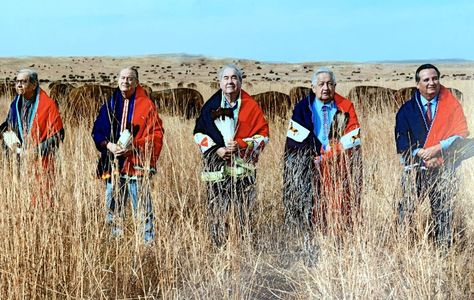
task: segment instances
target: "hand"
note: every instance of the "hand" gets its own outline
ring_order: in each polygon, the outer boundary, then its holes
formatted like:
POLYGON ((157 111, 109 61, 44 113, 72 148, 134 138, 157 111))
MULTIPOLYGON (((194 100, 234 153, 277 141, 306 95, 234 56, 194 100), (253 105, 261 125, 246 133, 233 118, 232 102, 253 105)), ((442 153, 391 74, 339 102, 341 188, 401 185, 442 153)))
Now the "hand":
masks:
POLYGON ((424 160, 425 161, 429 160, 432 158, 436 157, 441 151, 441 145, 439 144, 432 146, 425 149, 421 149, 417 152, 417 156, 424 160))
POLYGON ((226 147, 222 147, 218 149, 217 148, 216 154, 220 157, 225 160, 230 160, 232 155, 232 152, 226 147))
POLYGON ((118 145, 114 143, 109 142, 107 145, 107 149, 115 156, 117 157, 122 156, 129 156, 127 155, 129 151, 126 149, 124 149, 118 145))
POLYGON ((428 160, 425 160, 424 163, 427 168, 433 168, 440 167, 442 163, 440 161, 437 157, 434 157, 428 160))
POLYGON ((237 141, 228 141, 226 144, 226 149, 232 153, 233 153, 237 152, 238 148, 238 144, 237 141))
POLYGON ((425 153, 428 157, 428 159, 430 159, 438 156, 438 154, 442 151, 441 144, 437 144, 437 145, 432 146, 426 149, 425 148, 425 153))

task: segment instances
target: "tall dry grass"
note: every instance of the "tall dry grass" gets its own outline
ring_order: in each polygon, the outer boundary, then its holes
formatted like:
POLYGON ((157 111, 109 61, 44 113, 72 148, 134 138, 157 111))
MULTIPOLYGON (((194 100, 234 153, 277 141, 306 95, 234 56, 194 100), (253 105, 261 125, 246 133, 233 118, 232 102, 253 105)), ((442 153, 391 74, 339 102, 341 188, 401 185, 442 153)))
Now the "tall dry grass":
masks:
MULTIPOLYGON (((193 122, 163 115, 165 131, 165 145, 159 161, 159 172, 153 179, 153 202, 155 213, 156 241, 151 245, 143 245, 140 227, 128 213, 125 236, 112 240, 104 220, 104 184, 94 178, 97 154, 90 137, 92 120, 83 120, 73 127, 66 119, 66 138, 58 155, 52 207, 31 206, 31 199, 39 195, 38 183, 27 165, 18 166, 12 159, 1 156, 0 197, 0 235, 4 238, 0 245, 0 299, 37 298, 127 298, 272 299, 345 298, 408 298, 465 299, 474 297, 474 218, 472 162, 465 163, 461 170, 464 180, 455 203, 457 233, 455 245, 445 254, 436 248, 429 236, 429 208, 427 200, 420 204, 415 217, 416 234, 412 239, 397 232, 395 208, 399 194, 400 170, 393 140, 394 112, 383 112, 360 117, 363 129, 364 173, 364 189, 362 197, 363 223, 340 245, 333 238, 317 234, 315 240, 321 252, 316 265, 308 266, 302 254, 303 238, 286 230, 283 223, 284 215, 282 200, 282 157, 287 124, 282 119, 270 124, 271 140, 260 159, 258 173, 258 202, 256 206, 254 235, 251 240, 238 237, 237 226, 231 226, 228 244, 220 249, 214 247, 207 232, 205 190, 199 178, 201 164, 199 151, 192 141, 193 122)), ((474 111, 473 83, 468 83, 463 90, 467 98, 464 105, 472 131, 474 126, 471 116, 474 111)), ((1 99, 2 116, 6 113, 8 100, 1 99)))

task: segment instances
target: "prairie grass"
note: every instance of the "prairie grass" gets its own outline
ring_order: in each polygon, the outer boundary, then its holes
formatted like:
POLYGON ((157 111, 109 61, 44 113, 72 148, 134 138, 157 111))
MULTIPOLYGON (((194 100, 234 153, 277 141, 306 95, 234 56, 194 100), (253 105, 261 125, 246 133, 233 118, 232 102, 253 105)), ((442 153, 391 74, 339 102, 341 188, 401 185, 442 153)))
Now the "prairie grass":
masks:
MULTIPOLYGON (((229 243, 220 248, 214 247, 207 231, 205 188, 199 179, 201 163, 199 151, 192 141, 193 122, 164 115, 165 141, 157 175, 152 179, 156 235, 155 243, 147 246, 142 242, 141 229, 128 209, 124 236, 113 240, 104 219, 104 184, 94 178, 97 154, 90 136, 92 120, 65 121, 66 139, 58 154, 52 196, 53 205, 31 205, 31 199, 42 196, 30 165, 18 164, 10 157, 0 157, 0 184, 0 236, 4 237, 0 245, 0 299, 36 298, 58 299, 67 298, 110 298, 133 299, 144 298, 255 299, 359 298, 366 299, 392 298, 407 299, 433 298, 438 299, 469 299, 474 297, 474 200, 472 162, 465 163, 461 169, 463 182, 455 202, 456 242, 446 254, 437 249, 430 237, 430 214, 428 200, 421 203, 416 212, 414 237, 397 232, 395 207, 400 196, 400 170, 393 140, 394 112, 386 112, 359 116, 363 130, 364 184, 362 199, 363 221, 341 245, 331 237, 315 234, 315 242, 320 249, 317 263, 309 267, 302 255, 303 239, 285 229, 282 196, 282 159, 286 128, 284 119, 270 123, 271 139, 258 164, 258 200, 255 210, 254 235, 252 239, 240 239, 235 220, 230 219, 229 243)), ((464 106, 471 130, 473 130, 474 86, 472 82, 460 88, 466 96, 464 106)), ((9 99, 0 99, 2 116, 6 114, 9 99)))

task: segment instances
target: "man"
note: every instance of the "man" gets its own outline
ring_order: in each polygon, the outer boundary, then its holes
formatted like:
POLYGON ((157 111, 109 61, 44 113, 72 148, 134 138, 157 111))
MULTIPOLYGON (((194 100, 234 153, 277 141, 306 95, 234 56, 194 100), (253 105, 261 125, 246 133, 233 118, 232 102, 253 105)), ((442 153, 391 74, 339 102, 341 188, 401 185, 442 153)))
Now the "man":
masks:
POLYGON ((154 103, 149 99, 144 90, 139 84, 138 71, 130 67, 120 71, 118 82, 119 86, 112 96, 101 108, 93 127, 92 136, 97 149, 102 153, 98 166, 98 176, 106 180, 106 197, 107 223, 112 225, 112 235, 116 236, 122 234, 122 228, 114 221, 114 213, 123 219, 128 193, 131 198, 134 215, 139 214, 144 225, 144 242, 153 242, 154 234, 152 200, 150 190, 150 178, 156 171, 156 164, 162 148, 163 136, 163 127, 154 103))
POLYGON ((36 179, 40 181, 40 195, 50 198, 51 181, 53 173, 54 155, 60 143, 64 138, 64 129, 57 105, 39 86, 38 79, 38 75, 35 71, 28 69, 22 69, 17 75, 15 84, 17 95, 11 104, 6 121, 1 126, 1 130, 5 144, 8 148, 16 153, 20 163, 25 162, 21 157, 31 154, 37 157, 35 165, 33 167, 36 179))
POLYGON ((412 97, 399 110, 396 116, 395 136, 397 151, 401 156, 405 171, 402 178, 404 191, 404 196, 399 205, 399 223, 410 221, 415 208, 414 202, 411 198, 412 183, 416 184, 414 188, 417 199, 429 196, 434 224, 434 231, 435 239, 439 245, 450 247, 452 240, 452 199, 457 192, 455 170, 461 160, 468 158, 468 150, 473 148, 470 139, 464 139, 468 134, 467 124, 462 107, 457 99, 444 87, 440 83, 440 72, 433 64, 423 64, 416 71, 415 77, 417 90, 412 97), (463 148, 459 155, 455 154, 463 148))
POLYGON ((361 174, 361 167, 359 122, 353 105, 350 101, 336 93, 336 79, 334 74, 330 69, 323 67, 314 72, 312 79, 312 89, 308 95, 296 104, 289 125, 285 147, 284 190, 285 220, 287 224, 301 229, 305 232, 311 232, 314 226, 324 233, 331 233, 339 236, 344 232, 352 228, 353 218, 353 213, 358 211, 360 202, 361 174))
POLYGON ((208 183, 208 207, 211 235, 216 245, 222 245, 227 235, 225 216, 232 202, 235 206, 241 229, 251 223, 251 214, 256 196, 255 186, 256 182, 255 164, 260 153, 269 140, 269 128, 262 110, 253 98, 241 89, 242 81, 242 74, 239 68, 234 65, 225 65, 219 73, 220 89, 205 103, 197 120, 194 132, 194 140, 198 144, 203 155, 204 168, 202 174, 202 179, 208 183))

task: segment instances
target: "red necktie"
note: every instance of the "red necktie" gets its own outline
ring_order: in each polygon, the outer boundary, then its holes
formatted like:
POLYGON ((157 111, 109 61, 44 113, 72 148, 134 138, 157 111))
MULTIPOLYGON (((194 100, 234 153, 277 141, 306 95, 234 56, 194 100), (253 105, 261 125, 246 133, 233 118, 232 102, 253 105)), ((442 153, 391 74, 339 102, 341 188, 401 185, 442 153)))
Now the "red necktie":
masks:
POLYGON ((427 126, 430 127, 432 122, 431 104, 431 102, 428 101, 427 106, 426 114, 426 118, 427 126))

